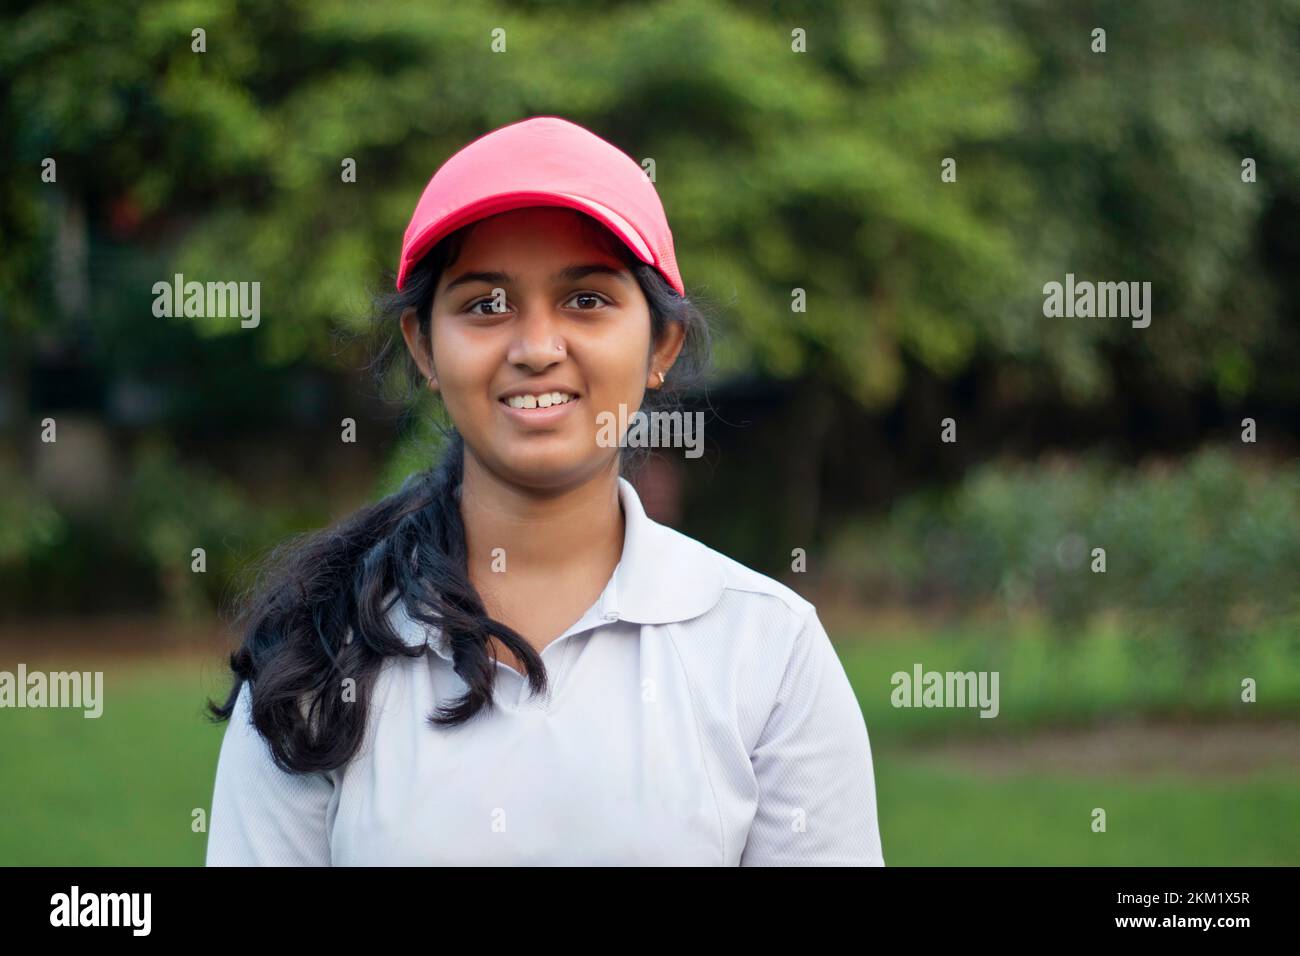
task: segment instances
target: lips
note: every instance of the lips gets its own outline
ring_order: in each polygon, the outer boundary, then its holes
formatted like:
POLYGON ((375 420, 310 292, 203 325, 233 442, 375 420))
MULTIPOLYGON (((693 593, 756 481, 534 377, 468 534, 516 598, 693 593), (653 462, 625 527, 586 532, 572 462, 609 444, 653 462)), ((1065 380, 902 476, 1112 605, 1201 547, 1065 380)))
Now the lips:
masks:
POLYGON ((561 401, 552 403, 553 392, 529 392, 500 398, 499 404, 503 413, 515 426, 525 430, 540 433, 550 432, 559 427, 575 414, 574 410, 583 399, 571 392, 560 392, 561 401), (541 405, 538 401, 544 401, 549 404, 541 405))
POLYGON ((516 394, 502 397, 500 401, 509 407, 515 409, 541 409, 568 404, 578 398, 576 394, 562 390, 552 390, 543 392, 516 394))

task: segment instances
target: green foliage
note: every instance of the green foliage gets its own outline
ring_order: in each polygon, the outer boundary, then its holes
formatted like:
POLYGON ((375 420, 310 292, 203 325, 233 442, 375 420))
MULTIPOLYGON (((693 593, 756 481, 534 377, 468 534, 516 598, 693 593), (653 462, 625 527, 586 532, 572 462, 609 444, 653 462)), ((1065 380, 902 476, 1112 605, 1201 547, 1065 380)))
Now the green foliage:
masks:
POLYGON ((1121 611, 1137 625, 1178 642, 1183 662, 1198 668, 1253 629, 1269 622, 1285 621, 1300 634, 1300 466, 1257 466, 1222 449, 1208 447, 1180 466, 1154 465, 1132 472, 1098 459, 1052 462, 1048 466, 984 464, 946 495, 915 496, 898 504, 883 521, 853 524, 840 535, 829 562, 863 594, 949 602, 968 608, 994 600, 1006 607, 1036 606, 1045 610, 1063 634, 1081 625, 1099 611, 1121 611), (1100 570, 1098 547, 1105 550, 1105 573, 1100 570))
POLYGON ((444 442, 442 429, 451 426, 443 413, 440 420, 435 419, 436 410, 424 407, 432 402, 422 402, 420 407, 409 419, 409 426, 399 440, 397 448, 387 457, 384 467, 376 482, 376 498, 383 497, 398 491, 406 480, 416 473, 426 471, 435 467, 441 458, 444 442))
POLYGON ((0 469, 0 593, 11 613, 46 611, 52 603, 64 612, 118 610, 157 605, 166 615, 205 620, 245 581, 242 577, 259 555, 292 533, 328 523, 323 508, 309 501, 257 503, 239 484, 200 464, 183 461, 167 439, 158 436, 143 441, 131 450, 124 491, 114 507, 94 514, 81 509, 59 508, 44 499, 18 475, 0 469), (194 548, 204 549, 204 571, 195 570, 194 548))
MULTIPOLYGON (((256 334, 257 362, 350 363, 332 347, 331 331, 356 328, 369 288, 385 286, 407 217, 430 173, 453 151, 490 128, 531 114, 558 113, 594 128, 638 159, 653 158, 689 289, 725 304, 721 372, 757 368, 776 378, 818 373, 865 405, 891 401, 905 384, 908 358, 947 376, 983 351, 1028 363, 1036 386, 1088 401, 1112 391, 1107 350, 1128 352, 1178 387, 1208 384, 1233 397, 1257 385, 1295 397, 1296 335, 1280 318, 1277 287, 1258 238, 1272 203, 1299 194, 1300 125, 1289 120, 1300 61, 1298 2, 1135 4, 1114 0, 1063 10, 1028 1, 939 5, 908 0, 744 7, 708 0, 623 4, 350 3, 345 0, 267 4, 213 0, 108 5, 82 0, 14 15, 0 32, 0 79, 8 88, 0 127, 3 335, 50 325, 48 250, 60 210, 85 202, 93 229, 108 221, 141 256, 166 252, 155 272, 261 281, 264 322, 256 334), (1044 322, 1040 286, 1070 270, 1081 277, 1153 281, 1157 313, 1146 335, 1109 321, 1044 322), (1107 53, 1089 51, 1089 32, 1100 23, 1109 28, 1107 53), (58 185, 40 183, 40 160, 59 159, 58 185), (1259 161, 1259 182, 1240 182, 1240 159, 1259 161), (957 183, 939 181, 943 158, 957 158, 957 183), (791 312, 791 289, 807 290, 808 311, 791 312), (356 159, 358 182, 341 182, 342 159, 356 159), (191 51, 193 28, 207 30, 207 52, 191 51), (805 31, 807 53, 791 52, 794 30, 805 31), (490 51, 495 29, 505 30, 506 53, 490 51)), ((128 307, 136 322, 114 333, 129 342, 150 316, 143 282, 128 307)), ((231 335, 238 324, 198 320, 196 335, 231 335)))
POLYGON ((137 546, 153 568, 168 612, 196 618, 212 612, 223 584, 230 580, 232 550, 248 543, 249 539, 270 529, 261 527, 260 515, 252 509, 237 486, 196 465, 182 463, 173 450, 163 443, 146 443, 136 451, 122 516, 133 530, 137 546), (203 548, 203 571, 195 570, 196 549, 203 548))
POLYGON ((211 468, 181 459, 176 451, 164 438, 143 442, 134 450, 127 494, 123 508, 113 526, 113 541, 118 547, 129 544, 134 555, 147 566, 163 600, 164 612, 194 619, 207 618, 225 602, 236 599, 258 568, 258 560, 276 545, 301 532, 325 526, 332 520, 325 503, 316 495, 296 496, 291 500, 257 500, 244 487, 211 468), (203 547, 206 571, 194 572, 194 548, 203 547))
POLYGON ((61 515, 33 483, 14 470, 0 465, 0 568, 17 566, 35 552, 50 549, 61 540, 66 531, 61 515))

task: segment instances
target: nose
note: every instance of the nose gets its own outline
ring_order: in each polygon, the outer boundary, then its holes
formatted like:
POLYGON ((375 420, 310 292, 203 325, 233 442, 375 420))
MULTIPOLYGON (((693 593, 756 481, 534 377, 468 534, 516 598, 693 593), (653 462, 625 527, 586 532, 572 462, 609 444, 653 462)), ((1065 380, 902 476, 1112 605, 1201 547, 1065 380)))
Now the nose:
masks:
POLYGON ((547 305, 535 305, 522 308, 514 325, 515 331, 506 359, 512 364, 540 372, 561 361, 567 356, 567 348, 558 319, 547 305))

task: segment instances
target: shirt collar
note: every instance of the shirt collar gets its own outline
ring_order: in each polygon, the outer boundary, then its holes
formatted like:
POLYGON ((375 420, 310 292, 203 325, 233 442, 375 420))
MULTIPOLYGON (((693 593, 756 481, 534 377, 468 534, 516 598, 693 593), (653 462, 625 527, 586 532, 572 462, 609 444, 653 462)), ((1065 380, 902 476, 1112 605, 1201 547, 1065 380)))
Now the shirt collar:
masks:
MULTIPOLYGON (((699 542, 648 517, 633 485, 621 475, 618 479, 618 496, 626 519, 622 556, 605 588, 594 606, 595 620, 590 622, 590 612, 576 626, 594 626, 619 620, 637 624, 661 624, 681 622, 701 615, 718 603, 724 588, 724 576, 716 553, 699 542)), ((451 661, 449 646, 441 632, 410 619, 400 601, 395 608, 397 632, 410 647, 427 643, 441 656, 451 661)))

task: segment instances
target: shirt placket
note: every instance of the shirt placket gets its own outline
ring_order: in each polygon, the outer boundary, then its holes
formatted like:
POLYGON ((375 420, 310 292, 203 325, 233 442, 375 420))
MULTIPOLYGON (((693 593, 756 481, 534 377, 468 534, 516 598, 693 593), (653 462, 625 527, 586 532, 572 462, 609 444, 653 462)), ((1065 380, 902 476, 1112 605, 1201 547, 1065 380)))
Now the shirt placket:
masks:
POLYGON ((527 703, 529 688, 527 677, 505 665, 500 665, 517 684, 511 697, 513 701, 512 711, 519 712, 530 709, 543 714, 548 713, 566 673, 566 667, 573 640, 588 631, 594 630, 605 624, 618 620, 613 578, 610 583, 595 604, 572 627, 541 651, 543 658, 557 657, 554 667, 548 667, 548 686, 544 697, 530 708, 527 703))

